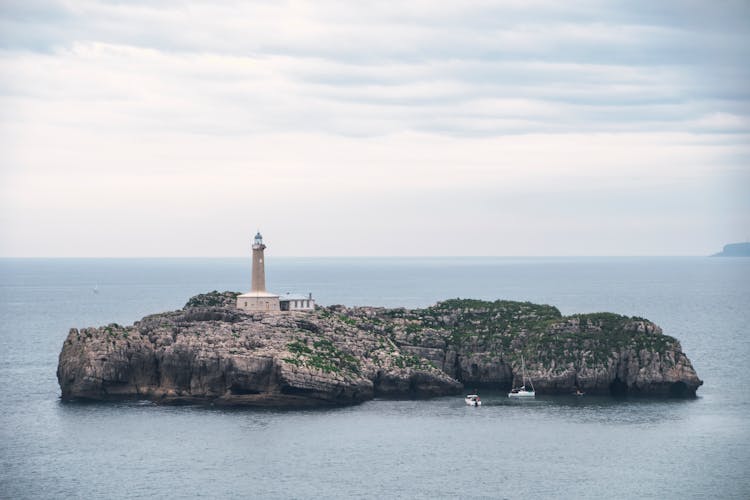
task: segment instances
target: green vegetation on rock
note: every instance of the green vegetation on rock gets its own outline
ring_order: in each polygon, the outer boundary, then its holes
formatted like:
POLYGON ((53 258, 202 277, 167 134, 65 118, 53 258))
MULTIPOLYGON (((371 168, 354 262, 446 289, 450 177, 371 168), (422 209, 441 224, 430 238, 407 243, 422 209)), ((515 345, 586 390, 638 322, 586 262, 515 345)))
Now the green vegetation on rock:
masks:
POLYGON ((515 337, 532 332, 541 333, 553 322, 562 318, 559 310, 553 306, 502 300, 492 302, 473 299, 451 299, 439 303, 422 311, 424 315, 426 325, 435 328, 446 328, 451 331, 451 342, 460 345, 472 341, 492 344, 495 349, 507 350, 515 337))
POLYGON ((191 297, 185 305, 184 308, 209 307, 220 307, 235 306, 236 297, 241 293, 228 291, 222 292, 213 291, 191 297))
POLYGON ((309 338, 304 338, 289 342, 286 346, 292 357, 282 358, 286 362, 298 366, 302 366, 319 369, 327 373, 338 373, 342 371, 347 371, 356 374, 360 372, 360 363, 357 358, 340 350, 329 339, 321 339, 315 340, 310 343, 309 338))

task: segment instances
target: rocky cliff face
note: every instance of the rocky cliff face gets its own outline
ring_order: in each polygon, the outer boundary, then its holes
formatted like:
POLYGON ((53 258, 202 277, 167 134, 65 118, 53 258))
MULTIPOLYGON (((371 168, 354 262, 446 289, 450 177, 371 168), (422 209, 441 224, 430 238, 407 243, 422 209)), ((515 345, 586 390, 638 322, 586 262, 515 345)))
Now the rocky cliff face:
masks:
POLYGON ((230 405, 292 405, 351 404, 377 397, 425 397, 460 393, 464 385, 509 388, 520 383, 520 358, 525 357, 527 370, 539 394, 568 393, 578 388, 589 393, 692 396, 701 383, 676 339, 664 335, 658 327, 646 320, 603 313, 562 317, 555 307, 505 301, 448 300, 426 309, 415 310, 333 306, 306 313, 246 313, 233 308, 235 294, 214 292, 193 297, 182 310, 149 316, 131 326, 110 325, 98 328, 72 329, 64 343, 57 372, 63 399, 83 398, 99 400, 135 398, 169 402, 205 402, 230 405))

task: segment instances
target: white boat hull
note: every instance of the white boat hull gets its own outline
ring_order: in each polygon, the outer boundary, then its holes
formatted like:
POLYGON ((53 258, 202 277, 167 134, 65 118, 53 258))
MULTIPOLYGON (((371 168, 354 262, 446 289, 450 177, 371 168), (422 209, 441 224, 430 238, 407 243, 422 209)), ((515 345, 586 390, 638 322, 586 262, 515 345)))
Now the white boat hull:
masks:
POLYGON ((513 398, 534 398, 535 396, 535 391, 520 391, 516 392, 512 392, 508 393, 508 397, 513 398))
POLYGON ((465 397, 465 404, 469 406, 481 406, 482 404, 481 400, 477 396, 473 395, 470 395, 465 397))

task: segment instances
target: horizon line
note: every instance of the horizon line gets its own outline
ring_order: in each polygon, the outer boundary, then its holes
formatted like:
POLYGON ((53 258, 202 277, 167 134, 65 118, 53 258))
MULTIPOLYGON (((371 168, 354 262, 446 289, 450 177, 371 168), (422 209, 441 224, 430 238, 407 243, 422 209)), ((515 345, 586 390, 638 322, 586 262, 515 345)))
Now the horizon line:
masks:
MULTIPOLYGON (((718 254, 621 254, 557 255, 313 255, 293 255, 273 256, 272 259, 298 259, 302 258, 313 259, 434 259, 457 258, 463 259, 474 258, 628 258, 651 257, 712 257, 718 254)), ((0 260, 46 260, 55 259, 59 260, 92 259, 111 260, 142 259, 247 259, 249 255, 205 256, 168 256, 163 256, 0 256, 0 260)))

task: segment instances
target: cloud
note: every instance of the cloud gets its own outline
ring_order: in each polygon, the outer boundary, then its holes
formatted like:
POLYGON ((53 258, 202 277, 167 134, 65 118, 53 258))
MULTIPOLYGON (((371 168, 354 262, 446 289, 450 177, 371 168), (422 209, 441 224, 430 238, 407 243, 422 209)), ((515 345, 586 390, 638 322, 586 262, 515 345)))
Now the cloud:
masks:
MULTIPOLYGON (((646 129, 685 131, 709 113, 747 113, 750 70, 743 62, 750 54, 750 34, 736 18, 749 10, 740 2, 718 13, 699 3, 678 4, 639 10, 633 6, 584 2, 562 9, 553 2, 473 2, 457 6, 451 3, 415 2, 408 7, 388 1, 366 9, 343 2, 244 3, 143 2, 135 3, 83 1, 50 4, 38 9, 23 3, 5 4, 2 93, 89 100, 108 96, 150 108, 146 115, 165 113, 164 118, 197 130, 201 123, 174 110, 196 108, 191 114, 224 116, 230 106, 253 110, 253 119, 228 119, 233 133, 316 129, 326 123, 331 133, 366 135, 410 130, 462 135, 520 133, 544 131, 635 130, 637 115, 646 129), (518 119, 515 110, 521 100, 537 111, 518 119), (679 105, 665 117, 662 113, 667 105, 679 105), (492 101, 492 105, 477 113, 477 108, 492 101)), ((206 120, 205 131, 216 130, 216 120, 206 120)))
MULTIPOLYGON (((433 253, 444 224, 469 224, 477 230, 506 213, 503 237, 529 238, 522 226, 556 235, 550 253, 566 253, 565 227, 604 231, 608 217, 634 228, 643 211, 628 208, 621 201, 637 197, 641 189, 663 189, 666 203, 647 203, 667 234, 687 234, 672 205, 686 210, 685 193, 701 197, 700 185, 707 191, 701 212, 689 211, 707 233, 721 225, 727 234, 747 231, 747 223, 715 195, 720 184, 734 199, 749 193, 728 186, 745 177, 750 131, 749 7, 743 2, 724 2, 721 9, 702 2, 623 3, 528 1, 484 2, 380 2, 367 6, 346 2, 123 2, 83 0, 40 3, 4 2, 0 8, 0 209, 0 254, 30 254, 49 238, 55 246, 64 229, 81 237, 81 246, 59 247, 63 253, 91 247, 102 255, 124 246, 91 241, 83 226, 118 242, 121 228, 149 227, 148 238, 157 238, 164 227, 190 227, 180 216, 205 225, 214 217, 224 218, 210 244, 193 250, 201 254, 227 254, 238 241, 217 234, 247 222, 250 232, 265 219, 281 228, 285 214, 306 214, 352 226, 360 222, 407 237, 413 225, 430 228, 425 240, 410 236, 415 253, 433 253), (528 210, 528 199, 574 207, 569 210, 528 210), (594 205, 564 202, 598 191, 609 193, 594 205), (281 209, 242 213, 251 200, 281 209), (48 236, 30 236, 27 227, 43 228, 48 236)), ((138 246, 162 254, 188 254, 185 237, 176 236, 171 246, 138 246)), ((364 231, 348 250, 357 254, 380 244, 364 231)), ((492 253, 502 238, 488 235, 474 243, 478 253, 492 253)), ((612 249, 642 252, 632 241, 610 240, 612 249)), ((677 247, 652 235, 645 239, 659 248, 677 247)), ((511 254, 535 248, 519 244, 511 254)), ((706 252, 721 242, 705 241, 706 252)), ((326 229, 322 221, 309 228, 326 229)))

